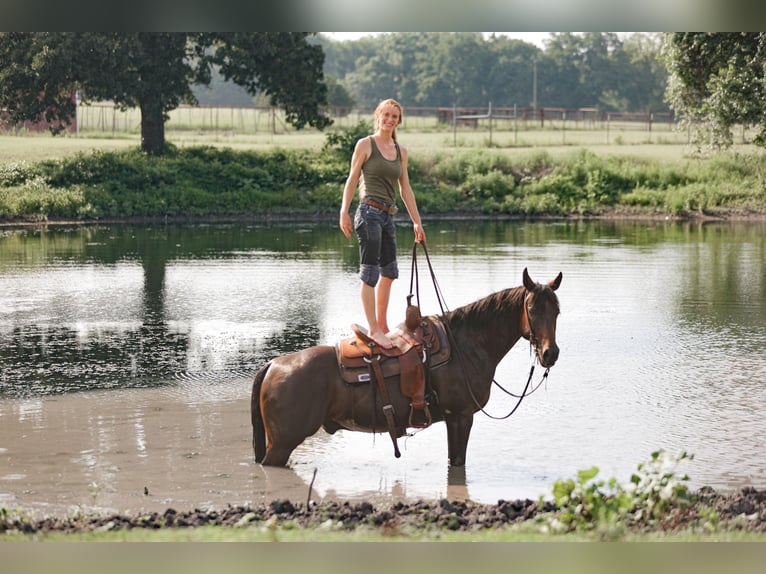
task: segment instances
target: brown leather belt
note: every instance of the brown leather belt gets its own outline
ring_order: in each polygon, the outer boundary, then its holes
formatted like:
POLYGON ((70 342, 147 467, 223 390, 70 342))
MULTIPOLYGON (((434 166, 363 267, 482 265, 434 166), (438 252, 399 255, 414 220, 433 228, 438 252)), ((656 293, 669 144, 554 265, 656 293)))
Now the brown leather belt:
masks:
POLYGON ((365 198, 362 202, 374 207, 392 215, 396 214, 398 211, 397 205, 392 205, 390 206, 383 203, 370 198, 365 198))

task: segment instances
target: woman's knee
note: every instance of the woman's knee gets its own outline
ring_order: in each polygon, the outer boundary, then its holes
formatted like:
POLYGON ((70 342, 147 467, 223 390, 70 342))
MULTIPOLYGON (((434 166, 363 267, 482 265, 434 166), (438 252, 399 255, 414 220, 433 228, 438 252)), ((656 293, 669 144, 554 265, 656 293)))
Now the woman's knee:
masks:
POLYGON ((379 265, 368 264, 362 263, 360 266, 360 271, 359 276, 361 281, 368 285, 372 287, 376 286, 379 280, 381 273, 381 269, 379 265))
POLYGON ((383 276, 393 280, 397 279, 399 275, 398 265, 397 260, 394 260, 380 267, 380 274, 383 276))

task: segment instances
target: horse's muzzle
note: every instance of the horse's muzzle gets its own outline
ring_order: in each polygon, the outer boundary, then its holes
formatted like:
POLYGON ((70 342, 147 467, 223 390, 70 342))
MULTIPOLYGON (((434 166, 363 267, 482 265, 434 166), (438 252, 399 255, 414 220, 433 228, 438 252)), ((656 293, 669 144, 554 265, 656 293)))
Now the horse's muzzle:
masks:
POLYGON ((558 358, 559 354, 559 350, 558 345, 554 344, 544 347, 538 354, 538 356, 541 366, 546 368, 550 368, 554 366, 558 358))

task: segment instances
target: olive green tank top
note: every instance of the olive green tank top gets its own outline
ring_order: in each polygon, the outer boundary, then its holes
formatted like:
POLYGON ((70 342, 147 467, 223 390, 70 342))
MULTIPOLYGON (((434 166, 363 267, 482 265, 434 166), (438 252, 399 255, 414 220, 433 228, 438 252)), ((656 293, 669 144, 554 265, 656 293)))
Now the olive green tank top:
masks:
POLYGON ((392 205, 396 203, 396 191, 402 171, 401 166, 401 156, 399 144, 395 142, 397 155, 395 160, 387 160, 380 152, 373 137, 370 137, 371 145, 371 154, 362 167, 362 176, 360 180, 360 196, 377 199, 392 205))

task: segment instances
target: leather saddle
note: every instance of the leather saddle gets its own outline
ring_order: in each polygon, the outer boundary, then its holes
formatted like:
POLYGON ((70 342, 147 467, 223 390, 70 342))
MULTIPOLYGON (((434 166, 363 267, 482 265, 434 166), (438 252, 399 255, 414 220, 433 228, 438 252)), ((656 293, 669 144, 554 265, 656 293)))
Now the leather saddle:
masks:
POLYGON ((426 400, 427 374, 433 369, 446 363, 451 355, 445 328, 437 317, 421 317, 418 308, 410 305, 407 310, 407 320, 387 335, 395 345, 390 349, 382 348, 369 337, 365 328, 355 324, 351 326, 354 336, 340 341, 335 347, 341 376, 348 383, 359 383, 378 382, 384 402, 388 402, 385 379, 398 377, 400 393, 411 400, 408 427, 423 428, 431 425, 431 417, 426 400))

